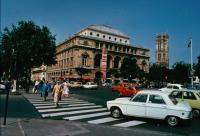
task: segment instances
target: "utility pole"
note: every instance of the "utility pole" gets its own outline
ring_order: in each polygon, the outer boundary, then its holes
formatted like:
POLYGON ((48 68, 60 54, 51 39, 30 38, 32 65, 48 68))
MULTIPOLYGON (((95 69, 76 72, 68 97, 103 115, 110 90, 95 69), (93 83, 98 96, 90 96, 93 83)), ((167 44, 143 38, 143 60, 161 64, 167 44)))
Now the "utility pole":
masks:
POLYGON ((192 48, 192 39, 190 39, 190 42, 188 46, 190 47, 191 51, 191 57, 190 55, 191 59, 191 69, 190 73, 191 79, 191 86, 193 89, 193 61, 192 57, 193 59, 192 48))

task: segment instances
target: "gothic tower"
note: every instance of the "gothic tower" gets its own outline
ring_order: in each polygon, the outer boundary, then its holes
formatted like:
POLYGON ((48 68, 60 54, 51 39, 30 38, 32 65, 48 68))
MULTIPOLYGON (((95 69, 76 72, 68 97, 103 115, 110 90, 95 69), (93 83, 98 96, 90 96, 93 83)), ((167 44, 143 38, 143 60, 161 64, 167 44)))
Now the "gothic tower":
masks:
POLYGON ((167 33, 163 33, 165 34, 161 34, 157 35, 156 39, 156 43, 155 58, 155 63, 159 65, 164 66, 167 68, 169 68, 169 44, 168 46, 169 41, 169 37, 167 33))

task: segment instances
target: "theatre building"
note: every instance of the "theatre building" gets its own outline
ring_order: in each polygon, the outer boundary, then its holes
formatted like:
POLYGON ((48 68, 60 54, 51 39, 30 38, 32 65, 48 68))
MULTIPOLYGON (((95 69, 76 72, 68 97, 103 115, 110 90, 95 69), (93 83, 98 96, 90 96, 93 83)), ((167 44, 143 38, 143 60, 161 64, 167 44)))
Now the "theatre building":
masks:
MULTIPOLYGON (((77 33, 67 39, 63 42, 58 44, 56 51, 57 64, 53 65, 47 67, 47 78, 49 81, 54 80, 59 80, 60 78, 71 79, 76 79, 81 78, 85 80, 92 80, 96 78, 99 74, 104 76, 104 72, 108 71, 111 69, 119 69, 124 60, 128 58, 133 56, 137 61, 138 66, 146 72, 150 71, 149 70, 149 49, 139 46, 131 45, 129 40, 130 40, 128 36, 117 30, 109 26, 101 25, 91 25, 81 30, 77 33), (80 74, 77 69, 84 69, 88 71, 83 74, 80 74), (102 51, 104 52, 103 55, 105 57, 102 57, 102 51)), ((108 79, 108 74, 107 77, 108 79)))

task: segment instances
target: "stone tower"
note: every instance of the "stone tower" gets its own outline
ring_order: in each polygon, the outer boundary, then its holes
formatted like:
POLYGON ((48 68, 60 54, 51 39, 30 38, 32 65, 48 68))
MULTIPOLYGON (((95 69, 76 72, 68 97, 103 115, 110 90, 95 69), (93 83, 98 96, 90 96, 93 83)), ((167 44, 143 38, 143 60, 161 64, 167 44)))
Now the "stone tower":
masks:
POLYGON ((168 46, 169 41, 169 37, 167 33, 163 33, 165 34, 161 34, 157 35, 156 39, 156 43, 155 58, 155 63, 159 65, 166 66, 164 67, 169 68, 169 44, 168 46))

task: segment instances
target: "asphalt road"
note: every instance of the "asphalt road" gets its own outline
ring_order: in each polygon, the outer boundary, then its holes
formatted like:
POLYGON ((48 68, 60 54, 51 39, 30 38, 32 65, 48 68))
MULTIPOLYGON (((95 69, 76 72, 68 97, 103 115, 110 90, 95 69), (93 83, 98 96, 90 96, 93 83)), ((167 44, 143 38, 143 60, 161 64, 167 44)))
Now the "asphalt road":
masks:
MULTIPOLYGON (((171 127, 167 125, 164 121, 156 120, 145 119, 139 118, 127 117, 127 118, 123 120, 123 122, 127 122, 132 120, 136 120, 145 122, 147 122, 142 124, 131 127, 128 128, 134 130, 136 130, 135 129, 143 131, 151 131, 160 133, 165 132, 166 132, 172 135, 184 135, 189 136, 187 135, 194 136, 199 136, 200 134, 200 128, 199 130, 200 123, 200 119, 192 119, 190 123, 184 123, 176 127, 171 127)), ((34 97, 32 98, 37 99, 38 103, 40 103, 39 101, 43 99, 36 94, 30 94, 25 97, 23 96, 10 96, 9 100, 8 117, 8 118, 12 118, 31 119, 33 118, 38 119, 42 119, 41 115, 30 102, 30 99, 26 99, 29 97, 34 97)), ((70 99, 77 98, 93 103, 97 105, 102 105, 104 108, 106 105, 106 101, 118 98, 118 94, 113 92, 112 92, 110 88, 98 88, 97 90, 81 89, 70 89, 70 92, 73 97, 70 99)), ((1 119, 3 116, 3 114, 5 102, 5 95, 0 95, 1 99, 0 103, 1 105, 0 110, 1 108, 1 119)), ((50 100, 46 103, 51 103, 53 98, 49 97, 47 98, 50 100)), ((109 124, 105 124, 102 126, 113 125, 108 123, 109 124)), ((81 122, 86 122, 86 120, 81 120, 81 122)), ((47 118, 50 119, 56 119, 57 121, 57 118, 47 118)), ((114 122, 117 123, 121 123, 119 122, 114 122)))
MULTIPOLYGON (((167 125, 164 121, 159 120, 155 120, 139 118, 127 117, 127 120, 131 120, 131 119, 148 122, 142 125, 134 126, 134 128, 139 128, 147 130, 157 131, 162 132, 167 132, 172 134, 173 135, 182 135, 199 136, 200 134, 200 118, 196 119, 193 119, 189 122, 181 122, 181 124, 179 126, 175 127, 171 127, 167 125)), ((111 91, 111 88, 98 88, 97 90, 81 89, 71 89, 70 92, 71 92, 73 96, 89 101, 100 105, 106 106, 106 101, 114 99, 119 97, 117 93, 111 91)))

